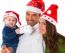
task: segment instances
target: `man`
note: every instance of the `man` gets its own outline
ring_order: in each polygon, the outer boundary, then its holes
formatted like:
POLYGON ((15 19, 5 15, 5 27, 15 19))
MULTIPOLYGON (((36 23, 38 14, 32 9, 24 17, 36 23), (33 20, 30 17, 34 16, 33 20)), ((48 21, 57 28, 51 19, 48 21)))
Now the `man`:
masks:
MULTIPOLYGON (((34 36, 37 31, 38 33, 36 34, 40 33, 38 31, 38 26, 37 22, 38 24, 38 19, 39 19, 42 13, 45 9, 45 6, 43 1, 41 0, 33 0, 29 2, 26 7, 26 18, 27 24, 32 26, 35 30, 34 34, 34 36)), ((20 36, 19 45, 23 44, 21 42, 21 40, 22 36, 21 38, 20 36)), ((10 51, 10 53, 12 53, 10 49, 8 52, 10 51)), ((4 52, 4 49, 2 49, 3 52, 2 53, 4 52)), ((19 48, 16 49, 19 51, 19 48)), ((6 47, 4 48, 6 49, 6 47)), ((18 47, 19 47, 19 46, 18 45, 18 47)), ((5 51, 6 51, 7 50, 5 50, 5 51)))
POLYGON ((45 44, 44 40, 42 43, 42 38, 39 32, 38 27, 38 21, 40 17, 42 12, 43 12, 45 7, 44 8, 44 4, 42 0, 33 0, 29 2, 26 7, 27 7, 26 10, 26 20, 28 25, 32 26, 34 31, 33 32, 33 33, 29 35, 29 34, 24 35, 20 37, 18 47, 16 53, 41 53, 39 52, 44 53, 45 46, 44 42, 45 44), (42 44, 43 42, 43 46, 42 44), (44 47, 44 48, 43 49, 43 47, 44 47))

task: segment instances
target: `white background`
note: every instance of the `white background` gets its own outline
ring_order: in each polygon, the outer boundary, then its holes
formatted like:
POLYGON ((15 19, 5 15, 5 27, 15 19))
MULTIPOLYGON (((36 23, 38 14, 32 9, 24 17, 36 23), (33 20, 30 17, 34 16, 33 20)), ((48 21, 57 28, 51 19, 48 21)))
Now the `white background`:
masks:
MULTIPOLYGON (((20 21, 22 22, 22 26, 24 24, 26 24, 25 17, 25 5, 31 0, 0 0, 0 42, 2 41, 2 29, 4 25, 3 22, 3 16, 5 11, 10 10, 17 11, 15 12, 19 13, 20 17, 20 21)), ((47 9, 52 3, 53 5, 53 3, 58 5, 59 6, 58 11, 58 17, 57 30, 59 33, 65 36, 65 2, 64 4, 65 1, 63 0, 44 0, 45 4, 45 8, 47 9)), ((0 43, 0 44, 1 44, 2 43, 0 43)))

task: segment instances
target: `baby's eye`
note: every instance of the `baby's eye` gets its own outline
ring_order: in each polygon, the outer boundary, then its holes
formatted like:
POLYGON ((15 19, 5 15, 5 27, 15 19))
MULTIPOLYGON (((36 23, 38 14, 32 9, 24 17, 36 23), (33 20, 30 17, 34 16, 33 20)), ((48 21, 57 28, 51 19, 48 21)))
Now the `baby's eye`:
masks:
POLYGON ((8 21, 11 21, 9 18, 8 21))

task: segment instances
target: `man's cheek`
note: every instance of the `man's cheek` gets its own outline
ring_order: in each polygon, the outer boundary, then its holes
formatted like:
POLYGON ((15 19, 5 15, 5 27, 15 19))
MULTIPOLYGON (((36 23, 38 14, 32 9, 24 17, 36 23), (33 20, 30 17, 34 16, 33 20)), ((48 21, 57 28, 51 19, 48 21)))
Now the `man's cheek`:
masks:
POLYGON ((33 16, 33 20, 36 20, 38 18, 34 17, 33 16))
POLYGON ((28 17, 26 17, 26 21, 28 21, 28 17))

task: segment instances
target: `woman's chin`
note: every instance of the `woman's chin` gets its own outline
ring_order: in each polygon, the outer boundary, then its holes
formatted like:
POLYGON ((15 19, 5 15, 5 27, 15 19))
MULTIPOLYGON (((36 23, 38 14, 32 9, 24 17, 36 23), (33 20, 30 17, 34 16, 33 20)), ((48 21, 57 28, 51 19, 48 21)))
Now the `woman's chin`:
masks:
POLYGON ((46 34, 44 33, 42 33, 42 37, 46 37, 46 34))

